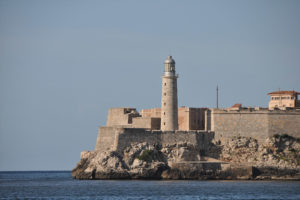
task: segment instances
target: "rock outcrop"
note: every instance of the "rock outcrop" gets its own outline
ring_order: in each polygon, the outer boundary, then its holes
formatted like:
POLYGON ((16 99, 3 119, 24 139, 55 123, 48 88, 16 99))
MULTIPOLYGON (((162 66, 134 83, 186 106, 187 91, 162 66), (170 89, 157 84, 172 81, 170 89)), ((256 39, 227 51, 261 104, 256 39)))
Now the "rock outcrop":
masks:
POLYGON ((299 168, 300 162, 300 139, 296 139, 287 135, 275 135, 274 137, 268 138, 266 140, 263 144, 259 145, 257 141, 253 138, 237 137, 230 140, 225 141, 221 146, 222 152, 221 150, 220 159, 222 160, 235 163, 239 163, 247 165, 252 165, 258 167, 272 167, 284 169, 286 168, 293 169, 299 168))
POLYGON ((121 153, 114 151, 101 152, 93 151, 86 151, 81 153, 81 159, 73 171, 72 174, 74 178, 83 179, 160 179, 163 171, 169 168, 167 164, 167 159, 163 153, 161 152, 159 147, 145 143, 137 143, 139 144, 134 144, 127 148, 121 153))
POLYGON ((72 172, 72 176, 77 179, 300 179, 300 140, 286 135, 275 135, 274 137, 268 138, 263 144, 259 144, 254 138, 237 137, 230 140, 218 141, 212 142, 209 148, 204 151, 188 143, 179 143, 175 145, 167 145, 163 146, 157 145, 151 145, 147 143, 134 143, 124 149, 122 152, 112 151, 100 152, 102 151, 85 151, 81 153, 81 159, 72 172))

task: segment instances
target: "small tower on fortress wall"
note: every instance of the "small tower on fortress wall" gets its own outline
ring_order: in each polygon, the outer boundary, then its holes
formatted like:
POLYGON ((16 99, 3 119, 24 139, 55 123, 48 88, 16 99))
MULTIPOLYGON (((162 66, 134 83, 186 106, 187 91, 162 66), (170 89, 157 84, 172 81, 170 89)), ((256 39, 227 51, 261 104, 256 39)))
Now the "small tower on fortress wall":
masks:
POLYGON ((175 70, 175 62, 172 56, 168 56, 164 63, 164 73, 162 77, 162 95, 161 116, 161 130, 166 131, 177 130, 178 128, 178 106, 177 85, 177 79, 178 77, 175 70))

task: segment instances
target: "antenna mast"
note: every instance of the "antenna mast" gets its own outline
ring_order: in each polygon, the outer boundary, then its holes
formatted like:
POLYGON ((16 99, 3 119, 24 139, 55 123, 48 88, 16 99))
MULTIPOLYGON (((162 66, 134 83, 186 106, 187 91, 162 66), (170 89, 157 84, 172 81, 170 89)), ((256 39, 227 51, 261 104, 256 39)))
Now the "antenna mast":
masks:
POLYGON ((217 84, 216 91, 216 107, 218 108, 219 107, 218 104, 218 94, 219 88, 218 90, 218 86, 217 84))

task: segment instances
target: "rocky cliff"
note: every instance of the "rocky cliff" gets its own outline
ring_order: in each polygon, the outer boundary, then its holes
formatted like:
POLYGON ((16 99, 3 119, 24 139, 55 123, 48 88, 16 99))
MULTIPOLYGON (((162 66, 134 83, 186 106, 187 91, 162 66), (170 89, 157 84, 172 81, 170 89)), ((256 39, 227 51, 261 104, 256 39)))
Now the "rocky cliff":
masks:
POLYGON ((287 135, 274 135, 274 137, 267 138, 264 143, 260 144, 254 138, 237 137, 227 140, 220 140, 211 142, 208 149, 202 150, 198 147, 188 143, 178 143, 175 145, 151 145, 147 143, 133 143, 121 152, 113 151, 108 151, 104 152, 98 151, 85 151, 81 153, 81 159, 72 172, 72 176, 77 179, 287 179, 300 180, 300 140, 287 135))

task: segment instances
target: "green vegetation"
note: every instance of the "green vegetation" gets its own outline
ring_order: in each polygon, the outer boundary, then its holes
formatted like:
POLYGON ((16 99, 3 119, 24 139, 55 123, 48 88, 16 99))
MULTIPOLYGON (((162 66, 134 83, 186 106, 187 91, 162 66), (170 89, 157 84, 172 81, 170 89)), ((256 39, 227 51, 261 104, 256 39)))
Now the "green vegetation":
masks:
POLYGON ((150 161, 152 153, 153 153, 153 150, 144 150, 140 156, 138 156, 138 159, 141 160, 146 161, 150 161))

